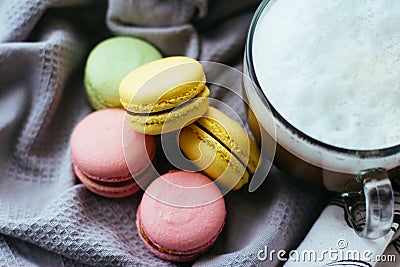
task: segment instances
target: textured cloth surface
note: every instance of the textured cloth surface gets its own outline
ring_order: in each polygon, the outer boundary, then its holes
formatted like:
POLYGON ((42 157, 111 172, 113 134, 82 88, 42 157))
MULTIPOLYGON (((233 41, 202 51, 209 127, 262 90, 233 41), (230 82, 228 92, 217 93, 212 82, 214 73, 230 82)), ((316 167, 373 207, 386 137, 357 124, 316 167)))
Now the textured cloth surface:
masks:
MULTIPOLYGON (((112 200, 93 195, 77 182, 72 171, 69 148, 69 139, 73 128, 81 118, 92 111, 85 97, 82 79, 84 62, 89 50, 100 40, 113 35, 130 35, 140 37, 155 44, 164 55, 186 55, 202 60, 210 60, 228 64, 241 69, 246 32, 251 18, 259 1, 220 1, 190 0, 156 1, 112 0, 108 2, 84 0, 65 1, 59 0, 0 0, 0 225, 0 266, 175 266, 171 263, 160 260, 149 253, 140 241, 134 223, 136 210, 141 194, 118 200, 112 200)), ((278 266, 283 264, 278 261, 258 261, 257 252, 267 246, 274 250, 284 249, 288 251, 297 247, 308 231, 326 203, 329 194, 292 179, 273 166, 266 180, 256 192, 250 194, 245 188, 237 192, 230 192, 226 197, 228 216, 225 228, 213 248, 192 264, 199 266, 278 266)), ((243 104, 215 87, 212 96, 227 103, 245 119, 243 104)), ((168 165, 159 154, 161 169, 168 170, 168 165)))
POLYGON ((399 229, 400 221, 400 189, 398 177, 393 176, 391 182, 393 190, 394 204, 394 218, 389 232, 384 236, 373 240, 359 237, 352 227, 351 221, 363 227, 366 223, 366 206, 365 199, 356 198, 356 200, 351 202, 354 216, 353 221, 350 217, 344 200, 338 195, 332 199, 322 212, 305 238, 296 250, 297 254, 285 263, 284 267, 311 266, 353 266, 370 267, 375 266, 384 267, 399 266, 398 262, 400 255, 400 233, 399 229), (310 251, 315 254, 309 254, 310 251))
MULTIPOLYGON (((373 240, 359 237, 350 225, 343 201, 332 201, 331 205, 328 205, 317 220, 308 234, 301 244, 296 250, 301 255, 305 255, 305 251, 311 250, 315 253, 317 261, 307 257, 295 257, 284 265, 286 267, 300 267, 306 265, 312 267, 317 267, 322 265, 333 266, 348 266, 352 264, 355 266, 373 266, 378 263, 381 256, 385 251, 394 236, 395 232, 398 228, 396 221, 393 225, 393 230, 388 233, 384 237, 373 240), (333 251, 331 255, 323 255, 326 250, 333 251), (320 233, 329 233, 322 238, 320 233)), ((389 254, 398 257, 398 253, 389 254)), ((392 264, 391 260, 388 264, 392 264)), ((394 241, 393 245, 397 244, 394 241)))

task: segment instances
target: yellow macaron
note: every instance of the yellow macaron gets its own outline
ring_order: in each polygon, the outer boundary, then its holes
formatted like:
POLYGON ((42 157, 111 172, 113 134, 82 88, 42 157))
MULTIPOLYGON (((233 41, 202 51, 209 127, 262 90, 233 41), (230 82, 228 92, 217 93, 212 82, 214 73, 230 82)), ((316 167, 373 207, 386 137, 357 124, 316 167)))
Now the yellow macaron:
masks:
POLYGON ((255 142, 247 133, 240 124, 231 119, 225 114, 213 107, 209 107, 206 113, 199 119, 193 123, 183 128, 179 134, 179 145, 184 155, 190 160, 207 175, 212 179, 216 179, 222 185, 227 188, 239 189, 246 184, 251 176, 255 171, 259 163, 260 153, 258 148, 255 142))
POLYGON ((142 133, 154 135, 171 132, 180 129, 186 125, 191 123, 197 119, 206 112, 209 103, 208 98, 210 92, 206 85, 205 76, 203 69, 200 63, 192 58, 181 56, 175 56, 165 58, 151 62, 136 69, 127 75, 122 81, 119 88, 120 100, 127 113, 128 120, 134 129, 142 133))

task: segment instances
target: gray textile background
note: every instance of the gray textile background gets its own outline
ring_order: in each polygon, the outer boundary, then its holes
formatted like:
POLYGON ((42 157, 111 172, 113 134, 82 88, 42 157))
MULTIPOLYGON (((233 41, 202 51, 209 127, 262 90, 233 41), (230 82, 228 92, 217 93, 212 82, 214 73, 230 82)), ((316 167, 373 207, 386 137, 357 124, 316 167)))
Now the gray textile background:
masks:
MULTIPOLYGON (((112 200, 93 195, 77 182, 72 172, 69 150, 69 138, 74 125, 91 110, 85 97, 82 81, 83 65, 88 52, 95 43, 111 35, 131 35, 140 37, 154 43, 164 55, 186 55, 202 60, 212 60, 241 68, 245 37, 248 24, 259 1, 153 0, 142 1, 126 0, 95 1, 87 0, 0 0, 0 240, 0 266, 171 266, 175 265, 152 256, 139 241, 134 223, 136 208, 140 199, 140 195, 118 200, 112 200)), ((254 193, 248 193, 246 189, 228 194, 226 200, 228 215, 225 229, 211 250, 195 262, 194 266, 279 266, 279 262, 259 262, 256 253, 267 245, 271 249, 294 249, 300 243, 326 203, 327 194, 291 179, 274 167, 263 185, 254 193)), ((226 102, 244 116, 243 104, 235 101, 221 91, 213 90, 213 96, 226 102)))

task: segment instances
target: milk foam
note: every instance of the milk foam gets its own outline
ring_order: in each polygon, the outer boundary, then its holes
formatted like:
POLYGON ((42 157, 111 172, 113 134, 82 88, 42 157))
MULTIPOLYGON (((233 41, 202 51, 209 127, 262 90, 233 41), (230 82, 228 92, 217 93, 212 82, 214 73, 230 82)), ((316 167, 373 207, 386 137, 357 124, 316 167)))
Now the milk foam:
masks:
POLYGON ((267 12, 263 12, 256 27, 253 42, 253 62, 259 83, 273 106, 285 119, 299 130, 316 139, 335 146, 351 149, 377 149, 400 144, 400 1, 382 0, 349 1, 345 0, 310 0, 304 1, 276 0, 267 12))

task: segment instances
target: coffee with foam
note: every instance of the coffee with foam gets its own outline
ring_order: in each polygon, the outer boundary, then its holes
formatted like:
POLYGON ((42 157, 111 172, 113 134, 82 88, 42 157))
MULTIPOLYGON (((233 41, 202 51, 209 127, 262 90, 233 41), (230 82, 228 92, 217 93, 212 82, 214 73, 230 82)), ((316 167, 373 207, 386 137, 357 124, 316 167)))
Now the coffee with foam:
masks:
POLYGON ((343 0, 309 0, 305 1, 277 0, 261 14, 254 33, 252 48, 254 69, 261 87, 270 102, 280 115, 297 129, 313 138, 333 146, 349 149, 362 150, 380 149, 400 144, 400 1, 382 0, 353 1, 343 0))

